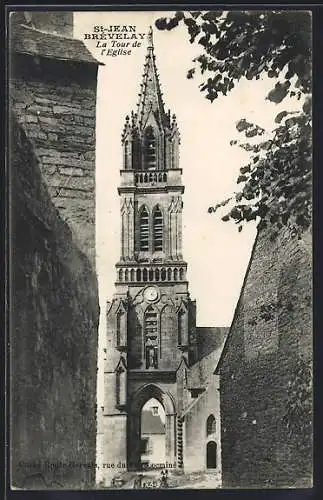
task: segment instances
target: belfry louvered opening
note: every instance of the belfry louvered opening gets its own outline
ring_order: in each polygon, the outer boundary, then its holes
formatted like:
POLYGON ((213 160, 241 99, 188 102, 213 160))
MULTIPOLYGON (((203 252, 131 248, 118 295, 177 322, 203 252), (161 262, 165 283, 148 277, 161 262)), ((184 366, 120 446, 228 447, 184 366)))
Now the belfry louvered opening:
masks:
POLYGON ((163 249, 163 215, 158 205, 154 210, 153 215, 153 245, 154 251, 162 251, 163 249))
POLYGON ((147 127, 147 128, 144 135, 144 169, 149 170, 156 169, 157 165, 156 146, 156 138, 152 127, 147 127))
POLYGON ((140 214, 140 250, 143 251, 148 251, 149 249, 149 215, 147 210, 144 206, 140 214))

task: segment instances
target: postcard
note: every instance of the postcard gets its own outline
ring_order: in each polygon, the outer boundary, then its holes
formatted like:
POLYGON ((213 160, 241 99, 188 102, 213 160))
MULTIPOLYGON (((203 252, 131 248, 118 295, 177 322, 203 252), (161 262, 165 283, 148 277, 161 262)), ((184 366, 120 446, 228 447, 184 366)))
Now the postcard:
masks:
POLYGON ((312 259, 311 12, 301 9, 290 11, 139 11, 89 11, 11 11, 9 18, 9 146, 10 374, 10 488, 32 490, 307 488, 312 487, 312 259))

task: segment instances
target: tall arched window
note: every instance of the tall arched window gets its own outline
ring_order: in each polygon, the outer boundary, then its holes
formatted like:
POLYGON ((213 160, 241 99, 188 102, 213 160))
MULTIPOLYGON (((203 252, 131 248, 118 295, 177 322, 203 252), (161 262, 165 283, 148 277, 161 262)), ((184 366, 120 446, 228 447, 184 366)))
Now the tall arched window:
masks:
POLYGON ((153 247, 154 251, 159 251, 163 250, 163 218, 162 213, 158 205, 154 210, 153 215, 153 247))
POLYGON ((207 436, 208 436, 216 432, 216 420, 214 416, 214 415, 211 414, 208 418, 207 420, 206 427, 206 432, 207 436))
POLYGON ((156 146, 156 138, 152 127, 149 126, 145 131, 144 136, 143 152, 144 154, 144 169, 147 170, 155 169, 157 165, 156 146))
POLYGON ((149 249, 149 216, 146 207, 143 207, 140 213, 140 219, 139 223, 140 231, 140 236, 139 246, 141 251, 148 251, 149 249))

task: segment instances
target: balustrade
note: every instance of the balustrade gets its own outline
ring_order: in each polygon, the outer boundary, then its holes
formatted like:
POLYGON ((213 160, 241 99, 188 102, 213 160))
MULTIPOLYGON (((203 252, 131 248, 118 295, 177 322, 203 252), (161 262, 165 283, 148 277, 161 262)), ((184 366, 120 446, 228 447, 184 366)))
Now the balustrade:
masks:
POLYGON ((182 267, 169 267, 157 266, 149 269, 144 267, 142 268, 118 268, 118 282, 162 282, 169 281, 167 282, 178 281, 186 281, 186 268, 182 267))
POLYGON ((136 172, 135 175, 135 180, 136 184, 147 184, 166 183, 167 181, 167 173, 165 172, 158 172, 154 171, 156 172, 136 172))

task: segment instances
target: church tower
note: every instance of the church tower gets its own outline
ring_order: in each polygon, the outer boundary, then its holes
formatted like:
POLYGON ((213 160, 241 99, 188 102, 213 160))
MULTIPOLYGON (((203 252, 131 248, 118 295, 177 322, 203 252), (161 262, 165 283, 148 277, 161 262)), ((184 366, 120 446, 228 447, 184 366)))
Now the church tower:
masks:
POLYGON ((118 191, 120 199, 121 239, 120 258, 116 265, 116 291, 112 301, 107 303, 107 343, 104 374, 105 400, 102 417, 103 439, 102 455, 104 463, 118 465, 131 470, 138 470, 141 466, 141 411, 146 402, 152 398, 157 399, 165 411, 165 458, 160 461, 182 467, 182 439, 180 415, 189 398, 186 386, 189 367, 196 361, 197 351, 195 302, 190 299, 186 275, 187 266, 182 253, 182 217, 184 188, 179 160, 180 136, 175 115, 165 111, 156 65, 152 29, 149 30, 147 51, 137 110, 126 117, 122 135, 123 163, 118 191))

